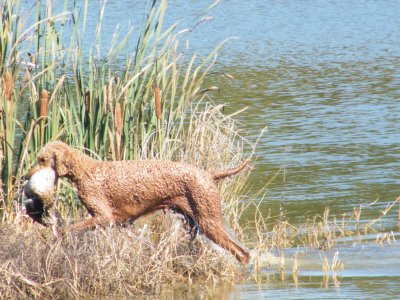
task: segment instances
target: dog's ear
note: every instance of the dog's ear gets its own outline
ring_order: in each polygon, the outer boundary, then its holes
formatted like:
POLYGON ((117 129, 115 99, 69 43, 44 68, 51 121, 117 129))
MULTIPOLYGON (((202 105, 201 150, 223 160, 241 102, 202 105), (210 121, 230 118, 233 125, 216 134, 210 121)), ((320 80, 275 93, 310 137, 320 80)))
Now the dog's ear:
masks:
POLYGON ((54 168, 56 173, 58 177, 63 177, 68 175, 70 170, 69 162, 70 162, 69 152, 64 149, 56 149, 53 154, 54 162, 54 168))

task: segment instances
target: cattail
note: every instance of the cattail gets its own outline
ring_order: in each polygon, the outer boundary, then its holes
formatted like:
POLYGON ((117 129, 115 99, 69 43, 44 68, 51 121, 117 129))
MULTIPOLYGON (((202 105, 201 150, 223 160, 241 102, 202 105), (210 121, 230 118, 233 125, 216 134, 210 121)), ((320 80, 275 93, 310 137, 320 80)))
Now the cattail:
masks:
POLYGON ((115 106, 114 117, 114 123, 116 134, 116 159, 119 160, 121 159, 121 137, 123 124, 122 115, 121 106, 119 102, 116 102, 115 106))
POLYGON ((29 58, 32 65, 29 65, 28 70, 30 72, 31 72, 33 68, 33 64, 34 65, 36 64, 36 60, 34 56, 30 53, 29 52, 27 53, 29 58))
POLYGON ((42 90, 41 94, 40 95, 40 112, 39 117, 44 117, 44 119, 47 115, 47 110, 49 94, 46 90, 42 90))
POLYGON ((103 88, 103 100, 102 113, 104 117, 107 114, 108 104, 109 99, 106 98, 108 98, 107 95, 107 85, 104 85, 103 88))
POLYGON ((13 83, 12 76, 9 70, 7 69, 4 75, 5 91, 6 100, 11 101, 12 90, 13 88, 13 83))
POLYGON ((116 132, 119 136, 120 136, 122 132, 123 122, 122 117, 121 106, 119 102, 117 102, 115 106, 115 112, 114 121, 116 132))
POLYGON ((113 109, 113 100, 112 102, 113 96, 113 80, 110 80, 108 86, 107 93, 108 91, 108 111, 112 113, 113 109))
POLYGON ((90 91, 87 91, 85 94, 84 98, 86 111, 88 113, 90 113, 90 91))
POLYGON ((43 146, 44 142, 44 131, 46 120, 47 114, 47 110, 49 94, 45 89, 41 91, 39 102, 39 117, 41 118, 40 123, 40 138, 39 136, 40 141, 40 145, 43 146))
POLYGON ((161 119, 162 115, 161 100, 160 94, 160 90, 157 84, 157 82, 155 82, 155 84, 153 88, 154 95, 155 99, 155 107, 156 115, 157 119, 161 119))

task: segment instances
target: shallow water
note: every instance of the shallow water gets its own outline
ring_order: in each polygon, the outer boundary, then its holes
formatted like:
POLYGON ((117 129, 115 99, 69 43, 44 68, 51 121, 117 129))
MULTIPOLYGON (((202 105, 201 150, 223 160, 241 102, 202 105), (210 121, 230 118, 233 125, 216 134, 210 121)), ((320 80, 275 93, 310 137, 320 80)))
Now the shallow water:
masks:
MULTIPOLYGON (((255 189, 263 186, 274 174, 278 173, 261 207, 266 214, 278 215, 280 205, 290 220, 299 225, 306 216, 323 213, 324 207, 329 206, 332 214, 351 213, 353 208, 379 200, 376 205, 363 209, 361 222, 377 217, 387 204, 400 195, 400 54, 400 1, 288 1, 260 0, 244 1, 223 1, 207 14, 215 19, 203 24, 188 36, 191 48, 205 55, 225 38, 233 37, 220 52, 216 70, 234 75, 235 80, 225 79, 218 75, 209 78, 207 84, 220 86, 222 92, 211 95, 216 103, 227 103, 225 112, 230 113, 248 105, 247 110, 237 118, 249 135, 255 138, 264 126, 270 129, 262 138, 257 149, 257 159, 251 180, 255 189)), ((327 298, 334 299, 397 298, 400 292, 400 249, 398 244, 382 247, 375 245, 376 233, 368 243, 356 245, 347 242, 336 248, 346 268, 337 273, 339 284, 331 279, 325 286, 326 276, 321 272, 320 252, 298 252, 302 263, 297 285, 290 276, 282 282, 277 267, 265 272, 258 283, 254 280, 225 289, 221 287, 217 297, 237 299, 285 298, 298 299, 327 298)), ((117 24, 123 33, 130 23, 137 28, 141 26, 146 1, 124 1, 108 1, 103 30, 103 41, 110 40, 117 24)), ((170 25, 180 19, 181 29, 196 24, 195 18, 203 12, 211 2, 170 0, 167 21, 170 25)), ((396 207, 379 223, 379 229, 398 231, 396 207)), ((98 18, 98 6, 89 10, 89 25, 98 18)))
MULTIPOLYGON (((295 278, 290 267, 286 266, 285 280, 282 282, 282 274, 275 270, 274 266, 257 279, 258 284, 253 283, 238 285, 235 290, 231 292, 231 299, 261 299, 270 298, 277 299, 281 298, 298 299, 319 299, 323 298, 332 299, 397 299, 400 291, 398 284, 400 277, 399 244, 389 245, 384 247, 378 246, 374 243, 365 243, 361 244, 335 247, 334 251, 313 251, 297 249, 297 257, 299 265, 299 272, 295 278), (344 264, 344 269, 333 272, 321 270, 322 261, 326 256, 330 265, 337 250, 339 254, 339 262, 344 264)), ((293 250, 285 253, 285 257, 291 257, 295 251, 293 250)))

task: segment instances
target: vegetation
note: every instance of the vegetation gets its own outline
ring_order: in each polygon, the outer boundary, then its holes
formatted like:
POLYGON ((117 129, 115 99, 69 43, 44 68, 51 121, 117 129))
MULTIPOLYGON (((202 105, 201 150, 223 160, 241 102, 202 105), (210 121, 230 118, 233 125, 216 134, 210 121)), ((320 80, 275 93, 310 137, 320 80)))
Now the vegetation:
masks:
MULTIPOLYGON (((100 159, 107 160, 154 158, 182 160, 210 169, 219 169, 238 164, 242 157, 245 140, 239 136, 233 119, 221 113, 222 106, 213 106, 202 89, 202 83, 213 64, 218 47, 205 58, 179 50, 179 38, 186 31, 175 32, 176 25, 163 29, 166 1, 149 1, 147 17, 134 50, 128 50, 132 32, 112 41, 107 53, 102 52, 101 31, 104 6, 99 17, 94 44, 88 49, 83 49, 81 35, 85 31, 88 1, 84 2, 83 16, 78 14, 79 9, 73 1, 73 8, 53 16, 53 1, 38 1, 32 9, 35 21, 29 12, 23 15, 19 0, 9 0, 1 4, 0 51, 1 118, 0 127, 0 158, 1 170, 0 193, 2 223, 0 227, 3 236, 10 237, 6 245, 1 244, 0 288, 2 296, 7 298, 68 296, 155 293, 167 282, 191 281, 199 277, 207 278, 241 273, 237 265, 221 254, 206 255, 213 251, 202 238, 191 243, 176 216, 158 215, 145 222, 145 227, 133 226, 121 229, 110 228, 57 240, 52 238, 49 230, 32 223, 23 215, 22 200, 23 177, 32 164, 39 149, 50 140, 61 139, 100 159)), ((222 188, 225 197, 224 214, 237 230, 243 205, 238 199, 238 192, 246 182, 244 174, 231 181, 226 182, 222 188)), ((67 182, 59 182, 57 208, 68 223, 84 214, 67 182)), ((70 3, 65 1, 64 7, 70 7, 70 3)))
MULTIPOLYGON (((75 4, 65 0, 63 13, 53 15, 54 1, 37 1, 33 9, 21 14, 22 3, 17 0, 6 0, 1 4, 0 39, 0 210, 1 218, 0 234, 7 243, 0 243, 0 298, 56 298, 158 294, 169 284, 179 285, 199 281, 216 283, 224 279, 237 280, 249 277, 249 269, 239 266, 233 257, 216 248, 201 236, 192 242, 188 237, 181 220, 177 215, 160 213, 121 228, 110 227, 73 235, 58 240, 51 236, 51 230, 33 223, 23 215, 22 200, 23 176, 32 164, 40 147, 51 140, 61 139, 99 159, 108 160, 155 158, 181 160, 209 169, 221 169, 229 165, 236 165, 242 160, 245 150, 251 156, 255 146, 242 137, 233 117, 222 114, 223 105, 215 105, 208 97, 203 82, 214 63, 218 47, 206 57, 188 53, 179 46, 179 39, 186 31, 176 32, 176 24, 164 29, 163 22, 166 10, 166 0, 150 1, 142 31, 138 33, 136 47, 131 52, 129 41, 135 39, 133 31, 124 36, 113 38, 105 54, 102 45, 101 30, 105 7, 101 8, 93 46, 83 49, 89 1, 84 1, 82 12, 75 4)), ((367 224, 359 224, 361 208, 340 220, 329 216, 329 211, 308 221, 301 227, 291 225, 283 214, 276 217, 267 217, 257 209, 259 204, 252 201, 244 193, 249 172, 222 182, 223 213, 227 223, 239 240, 243 241, 252 251, 253 260, 250 268, 255 274, 266 266, 276 265, 285 279, 288 268, 295 283, 299 269, 296 256, 285 260, 284 249, 297 246, 312 249, 332 249, 343 237, 357 237, 359 232, 372 232, 374 220, 367 224), (241 216, 250 206, 254 212, 254 222, 242 223, 241 216), (265 256, 272 250, 277 256, 265 256)), ((57 191, 57 207, 66 223, 85 216, 68 182, 60 182, 57 191)), ((320 263, 324 271, 334 272, 344 267, 336 253, 331 262, 324 255, 320 263)), ((394 242, 394 235, 379 235, 376 241, 380 244, 394 242)))
MULTIPOLYGON (((149 1, 148 17, 138 38, 136 48, 130 54, 128 41, 132 38, 132 32, 121 38, 114 37, 107 53, 102 52, 101 37, 104 6, 101 10, 96 30, 95 43, 89 50, 82 48, 81 32, 85 32, 88 1, 84 2, 83 16, 79 15, 79 8, 74 6, 71 13, 67 11, 53 16, 53 1, 36 1, 36 21, 32 24, 26 24, 31 16, 20 16, 20 2, 15 0, 2 3, 1 44, 1 61, 0 68, 2 81, 1 108, 2 120, 0 129, 1 145, 1 185, 4 197, 4 213, 12 214, 13 200, 17 197, 22 175, 33 160, 38 149, 50 140, 62 139, 104 159, 137 159, 145 155, 149 157, 175 156, 180 147, 171 145, 184 129, 184 118, 193 101, 201 99, 200 88, 203 80, 213 63, 216 51, 199 61, 196 54, 181 52, 179 46, 179 37, 183 32, 175 33, 176 24, 164 30, 163 23, 167 1, 149 1), (70 29, 68 41, 64 36, 66 29, 70 29), (166 147, 171 151, 164 151, 166 147)), ((65 7, 70 4, 66 0, 65 7)))

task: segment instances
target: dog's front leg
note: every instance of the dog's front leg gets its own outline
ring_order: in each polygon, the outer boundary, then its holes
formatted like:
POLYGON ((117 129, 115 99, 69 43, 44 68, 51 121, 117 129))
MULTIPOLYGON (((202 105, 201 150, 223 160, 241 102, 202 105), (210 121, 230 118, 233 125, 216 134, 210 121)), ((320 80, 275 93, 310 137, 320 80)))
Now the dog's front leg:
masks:
POLYGON ((62 227, 56 230, 55 230, 54 234, 58 237, 62 237, 63 236, 67 233, 71 233, 88 230, 92 230, 96 228, 96 226, 101 226, 109 223, 111 222, 107 218, 95 216, 88 219, 83 220, 71 225, 65 226, 62 227))

